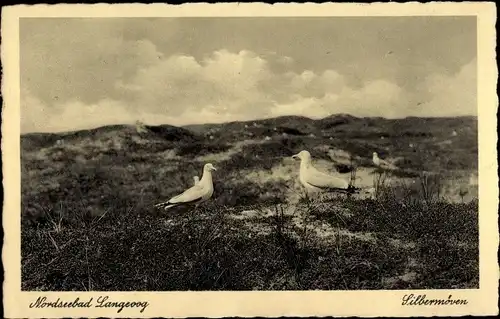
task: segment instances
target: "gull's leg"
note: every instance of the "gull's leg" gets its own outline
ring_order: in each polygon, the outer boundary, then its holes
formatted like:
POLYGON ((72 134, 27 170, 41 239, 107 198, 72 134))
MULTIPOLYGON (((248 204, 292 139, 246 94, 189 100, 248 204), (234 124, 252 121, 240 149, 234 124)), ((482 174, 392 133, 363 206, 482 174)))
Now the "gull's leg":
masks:
POLYGON ((306 211, 309 212, 310 208, 311 209, 313 202, 314 195, 313 195, 312 191, 306 190, 306 207, 307 207, 306 211))

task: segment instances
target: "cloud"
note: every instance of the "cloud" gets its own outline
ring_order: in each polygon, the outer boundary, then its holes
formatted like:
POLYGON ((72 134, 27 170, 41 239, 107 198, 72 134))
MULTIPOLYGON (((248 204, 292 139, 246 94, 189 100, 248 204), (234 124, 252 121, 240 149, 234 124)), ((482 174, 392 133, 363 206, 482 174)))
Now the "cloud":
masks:
POLYGON ((410 92, 387 79, 380 78, 367 81, 359 87, 350 86, 344 75, 333 69, 319 71, 307 70, 294 72, 272 67, 278 61, 293 65, 293 59, 276 55, 260 56, 248 50, 233 52, 223 49, 197 59, 192 56, 179 54, 164 56, 151 41, 141 40, 132 42, 120 41, 111 45, 110 52, 123 47, 124 54, 115 53, 118 61, 124 62, 123 67, 112 66, 122 71, 106 78, 109 85, 91 101, 76 94, 75 85, 82 89, 86 85, 56 82, 66 99, 45 100, 32 91, 24 90, 22 94, 22 131, 60 131, 94 127, 112 124, 131 123, 138 119, 150 124, 162 124, 183 125, 197 123, 212 123, 256 119, 284 115, 301 115, 313 118, 318 118, 337 113, 347 113, 357 116, 382 116, 392 118, 413 115, 434 116, 475 114, 476 78, 476 60, 472 61, 454 75, 430 74, 414 92, 410 92), (415 107, 417 98, 427 102, 415 107))
POLYGON ((428 98, 423 108, 412 111, 415 115, 430 116, 452 116, 477 115, 477 59, 474 59, 465 65, 455 74, 450 76, 441 74, 432 74, 427 77, 422 85, 421 90, 425 92, 428 98))
MULTIPOLYGON (((324 95, 320 98, 295 94, 292 103, 277 104, 272 110, 273 116, 288 115, 301 115, 313 118, 321 118, 336 113, 348 113, 357 116, 376 116, 397 117, 402 111, 400 107, 403 102, 403 95, 405 94, 401 88, 394 84, 384 80, 376 80, 365 84, 361 89, 355 89, 345 86, 341 87, 339 91, 335 89, 331 92, 325 91, 324 95)), ((335 83, 334 80, 329 83, 335 83)))
POLYGON ((20 96, 21 100, 20 101, 21 108, 20 112, 21 128, 21 132, 38 132, 51 131, 50 126, 46 124, 51 120, 53 115, 50 109, 37 97, 32 95, 28 89, 22 89, 20 96))
POLYGON ((343 76, 334 70, 326 70, 318 74, 310 70, 305 70, 299 73, 290 72, 280 73, 272 72, 268 61, 249 51, 244 50, 237 53, 220 50, 199 62, 192 57, 179 55, 170 57, 146 68, 139 70, 129 83, 121 83, 121 87, 125 90, 126 94, 131 95, 132 105, 147 105, 147 109, 162 114, 185 116, 194 110, 194 115, 204 111, 213 116, 203 117, 195 116, 191 121, 198 122, 209 119, 259 118, 281 114, 293 114, 298 113, 312 117, 321 117, 337 112, 348 112, 363 115, 378 114, 382 111, 391 112, 401 95, 401 90, 396 84, 383 80, 371 81, 359 90, 346 86, 343 76))
POLYGON ((23 90, 21 97, 21 132, 25 133, 30 132, 61 132, 82 129, 88 129, 107 125, 120 124, 133 124, 136 120, 140 120, 151 125, 159 125, 168 123, 178 125, 185 125, 193 123, 193 119, 201 119, 209 123, 216 123, 248 119, 244 114, 236 114, 229 112, 220 112, 214 107, 207 106, 200 110, 188 109, 179 114, 161 113, 150 112, 149 110, 141 111, 134 111, 123 101, 108 99, 103 99, 95 103, 87 104, 77 100, 68 101, 55 104, 49 107, 39 99, 34 96, 27 90, 23 90))
POLYGON ((216 112, 253 114, 253 110, 248 106, 263 104, 265 99, 263 84, 272 81, 273 75, 270 71, 265 60, 248 51, 241 51, 237 53, 219 50, 199 62, 193 57, 180 55, 172 56, 146 68, 141 68, 133 78, 127 83, 119 83, 125 94, 131 98, 131 108, 144 107, 149 111, 161 114, 179 115, 189 110, 199 111, 206 108, 216 109, 216 112))
POLYGON ((136 114, 130 113, 122 102, 109 99, 104 99, 94 103, 88 104, 75 100, 56 104, 49 107, 39 99, 35 97, 28 91, 24 90, 21 96, 21 132, 50 132, 69 131, 77 129, 85 129, 108 125, 133 123, 136 119, 136 114))

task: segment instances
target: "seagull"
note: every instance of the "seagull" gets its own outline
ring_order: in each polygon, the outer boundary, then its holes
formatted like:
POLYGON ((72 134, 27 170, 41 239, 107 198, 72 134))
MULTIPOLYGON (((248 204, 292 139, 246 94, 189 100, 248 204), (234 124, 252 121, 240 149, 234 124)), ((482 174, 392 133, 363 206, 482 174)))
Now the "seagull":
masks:
POLYGON ((385 169, 393 170, 397 169, 397 167, 391 163, 390 163, 387 161, 379 158, 377 153, 375 152, 373 152, 373 154, 372 159, 374 164, 378 167, 385 169))
POLYGON ((199 182, 200 181, 198 176, 195 176, 193 177, 194 181, 194 185, 197 185, 199 182))
POLYGON ((311 161, 311 154, 307 150, 303 150, 297 154, 293 155, 292 158, 301 160, 300 166, 299 179, 301 183, 306 189, 309 192, 316 192, 328 190, 332 190, 352 192, 355 188, 351 185, 345 180, 341 178, 330 175, 322 172, 313 167, 311 161))
POLYGON ((204 165, 202 178, 198 183, 180 194, 171 198, 171 199, 166 202, 156 204, 154 207, 167 209, 181 205, 188 205, 193 204, 197 206, 202 203, 208 200, 213 194, 214 190, 212 178, 212 171, 216 171, 216 169, 210 162, 204 165))

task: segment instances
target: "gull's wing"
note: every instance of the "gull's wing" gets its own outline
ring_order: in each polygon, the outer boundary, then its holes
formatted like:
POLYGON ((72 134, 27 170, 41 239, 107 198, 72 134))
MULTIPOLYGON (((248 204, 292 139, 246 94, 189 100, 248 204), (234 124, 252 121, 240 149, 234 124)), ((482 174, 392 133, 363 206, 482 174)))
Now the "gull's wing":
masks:
POLYGON ((198 184, 188 189, 182 193, 172 198, 167 202, 173 204, 180 203, 189 203, 194 202, 200 199, 206 193, 206 189, 200 185, 198 184))
POLYGON ((169 209, 169 208, 185 204, 195 204, 202 201, 204 195, 206 195, 210 190, 198 184, 178 195, 173 197, 166 202, 159 203, 154 205, 155 207, 160 208, 169 209))
POLYGON ((328 188, 347 189, 349 185, 344 179, 333 176, 322 172, 318 170, 311 166, 306 172, 305 181, 313 186, 320 188, 328 188))

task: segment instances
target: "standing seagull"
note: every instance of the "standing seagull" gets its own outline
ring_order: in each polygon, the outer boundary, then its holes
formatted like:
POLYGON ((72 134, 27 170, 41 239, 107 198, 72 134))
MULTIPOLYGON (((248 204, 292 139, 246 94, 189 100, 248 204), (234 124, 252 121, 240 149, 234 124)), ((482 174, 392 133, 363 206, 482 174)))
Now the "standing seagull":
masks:
POLYGON ((300 166, 299 179, 301 183, 306 189, 309 192, 318 192, 328 190, 337 191, 352 192, 356 189, 345 180, 322 172, 313 167, 311 161, 311 156, 309 152, 304 150, 294 155, 291 158, 301 160, 300 166))
POLYGON ((197 206, 203 202, 209 199, 213 194, 214 190, 212 178, 212 171, 216 171, 216 169, 210 162, 204 165, 202 178, 197 184, 188 189, 182 193, 170 199, 169 201, 161 203, 155 205, 154 207, 167 209, 181 205, 193 204, 197 206))
POLYGON ((397 167, 391 163, 390 163, 387 161, 379 158, 377 153, 375 152, 373 152, 373 154, 372 158, 373 162, 376 166, 384 169, 395 170, 397 169, 397 167))

